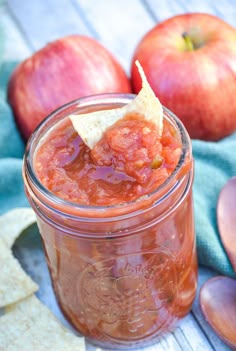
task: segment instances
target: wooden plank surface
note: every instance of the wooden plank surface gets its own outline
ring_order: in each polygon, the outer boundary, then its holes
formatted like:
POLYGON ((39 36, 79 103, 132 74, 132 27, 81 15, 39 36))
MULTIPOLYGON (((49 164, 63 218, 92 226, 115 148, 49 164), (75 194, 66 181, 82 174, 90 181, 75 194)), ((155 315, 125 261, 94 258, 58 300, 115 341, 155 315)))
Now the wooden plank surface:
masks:
POLYGON ((141 1, 138 0, 100 1, 97 7, 98 1, 96 0, 73 0, 80 4, 80 5, 89 22, 93 23, 99 36, 99 40, 115 55, 125 68, 127 72, 129 72, 131 59, 135 48, 139 40, 146 32, 152 28, 155 23, 154 19, 148 14, 141 1))
POLYGON ((157 21, 163 20, 173 15, 192 12, 205 12, 214 15, 216 15, 228 22, 230 24, 234 26, 236 25, 236 4, 235 0, 225 0, 221 1, 209 0, 198 0, 200 1, 192 0, 171 0, 164 4, 162 0, 144 0, 145 4, 149 8, 150 12, 154 15, 157 21))
POLYGON ((1 5, 0 8, 0 16, 1 24, 4 29, 6 36, 4 54, 4 60, 7 61, 20 61, 24 59, 29 56, 32 52, 31 48, 27 45, 25 38, 22 35, 18 27, 14 21, 12 17, 5 6, 1 5))
POLYGON ((70 34, 78 33, 88 35, 92 34, 79 15, 70 1, 64 0, 57 1, 57 0, 44 1, 40 0, 28 1, 11 0, 7 2, 9 10, 29 43, 34 50, 38 50, 50 41, 57 39, 59 37, 70 34))
MULTIPOLYGON (((44 46, 47 42, 68 34, 75 33, 84 34, 94 37, 109 49, 119 60, 129 73, 132 54, 139 40, 154 24, 175 14, 197 11, 216 14, 235 26, 236 17, 235 0, 226 0, 218 2, 211 0, 206 1, 202 0, 197 1, 193 0, 172 0, 168 1, 158 0, 53 0, 26 0, 22 1, 16 0, 10 0, 0 7, 0 14, 1 22, 6 29, 7 39, 7 44, 4 56, 6 60, 19 61, 30 55, 34 51, 44 46)), ((145 349, 145 351, 226 351, 230 350, 216 335, 205 321, 199 307, 198 298, 196 298, 192 311, 182 322, 175 332, 165 337, 159 343, 145 349)), ((35 240, 21 238, 15 249, 16 254, 20 259, 23 266, 40 285, 38 296, 55 314, 62 322, 70 328, 57 305, 51 286, 48 272, 39 238, 35 240)), ((215 273, 201 268, 199 278, 199 288, 203 282, 215 273)), ((87 343, 87 351, 96 351, 95 347, 87 343)))

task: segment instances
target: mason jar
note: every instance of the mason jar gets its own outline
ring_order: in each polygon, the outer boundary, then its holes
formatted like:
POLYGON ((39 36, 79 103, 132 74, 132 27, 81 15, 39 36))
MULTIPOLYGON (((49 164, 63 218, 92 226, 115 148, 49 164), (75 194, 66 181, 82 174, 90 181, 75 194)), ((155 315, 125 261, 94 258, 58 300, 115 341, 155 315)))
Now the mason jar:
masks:
POLYGON ((29 201, 37 216, 38 227, 43 241, 46 258, 55 294, 61 309, 73 326, 91 342, 99 346, 114 349, 129 349, 153 343, 162 335, 174 329, 176 325, 190 310, 196 293, 197 277, 197 264, 193 212, 192 188, 193 176, 193 164, 190 138, 180 120, 164 107, 164 117, 175 129, 181 141, 181 155, 176 168, 166 181, 151 192, 136 200, 120 204, 105 206, 89 206, 71 202, 57 196, 45 188, 36 175, 34 159, 39 146, 56 126, 72 114, 86 113, 94 111, 119 107, 130 102, 135 96, 124 94, 103 94, 79 99, 61 107, 44 120, 35 131, 28 142, 24 159, 23 174, 26 193, 29 201))

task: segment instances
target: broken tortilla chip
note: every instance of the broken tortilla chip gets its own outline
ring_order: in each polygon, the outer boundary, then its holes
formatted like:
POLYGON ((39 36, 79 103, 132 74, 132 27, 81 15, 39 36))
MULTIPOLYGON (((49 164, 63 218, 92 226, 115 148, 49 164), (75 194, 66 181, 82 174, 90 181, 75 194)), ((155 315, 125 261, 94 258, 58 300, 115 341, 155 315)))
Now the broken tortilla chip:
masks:
POLYGON ((163 111, 162 106, 158 98, 156 97, 147 80, 144 72, 139 62, 135 61, 137 66, 142 80, 142 88, 136 97, 128 104, 120 108, 108 110, 96 111, 91 113, 75 115, 71 115, 69 116, 74 128, 87 146, 91 149, 94 147, 101 138, 106 130, 115 123, 129 113, 137 113, 143 116, 146 120, 151 121, 157 125, 159 133, 158 137, 162 136, 163 124, 163 111))
POLYGON ((21 233, 24 230, 36 221, 36 217, 34 212, 32 209, 28 208, 17 208, 12 210, 1 216, 0 217, 0 239, 4 241, 7 247, 10 248, 12 247, 16 239, 21 233))
POLYGON ((76 336, 62 326, 55 317, 34 295, 16 304, 8 307, 4 316, 0 317, 0 350, 9 351, 16 351, 20 350, 25 351, 47 351, 51 350, 56 351, 85 351, 85 343, 84 338, 76 336))
POLYGON ((39 289, 38 288, 37 284, 31 280, 31 279, 24 271, 17 260, 13 255, 1 238, 0 240, 0 308, 16 302, 32 294, 39 289))

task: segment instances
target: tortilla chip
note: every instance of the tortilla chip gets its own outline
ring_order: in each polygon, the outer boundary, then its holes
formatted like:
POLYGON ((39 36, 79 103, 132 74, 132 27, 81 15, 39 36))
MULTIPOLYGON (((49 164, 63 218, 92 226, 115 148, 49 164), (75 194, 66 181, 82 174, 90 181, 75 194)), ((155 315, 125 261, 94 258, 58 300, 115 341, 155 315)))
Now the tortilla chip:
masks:
POLYGON ((33 293, 39 289, 36 283, 32 281, 30 277, 24 272, 17 260, 12 254, 10 250, 0 238, 0 308, 16 302, 29 296, 33 293))
POLYGON ((119 120, 129 113, 135 112, 143 115, 146 120, 151 121, 158 126, 159 133, 158 137, 162 136, 163 124, 163 111, 162 106, 159 100, 155 95, 148 82, 141 66, 137 60, 136 62, 142 81, 142 88, 137 96, 128 104, 120 108, 94 112, 86 114, 72 115, 69 116, 74 128, 87 146, 92 150, 107 129, 119 120))
POLYGON ((12 210, 1 216, 0 217, 0 239, 4 241, 7 247, 10 248, 12 247, 16 239, 21 233, 24 230, 36 221, 36 217, 34 212, 32 209, 28 208, 17 208, 12 210))
POLYGON ((61 325, 54 316, 35 296, 32 296, 19 303, 9 307, 3 317, 0 317, 0 350, 9 351, 53 351, 85 351, 85 345, 84 338, 75 336, 61 325))

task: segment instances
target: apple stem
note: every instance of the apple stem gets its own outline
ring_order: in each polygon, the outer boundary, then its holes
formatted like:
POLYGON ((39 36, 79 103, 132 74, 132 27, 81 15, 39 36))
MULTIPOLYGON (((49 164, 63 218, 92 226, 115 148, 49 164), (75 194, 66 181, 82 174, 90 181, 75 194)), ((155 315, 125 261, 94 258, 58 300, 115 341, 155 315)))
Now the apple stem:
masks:
POLYGON ((194 45, 188 33, 186 32, 185 31, 182 35, 183 38, 185 42, 187 49, 187 51, 194 51, 194 45))

